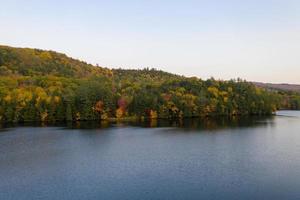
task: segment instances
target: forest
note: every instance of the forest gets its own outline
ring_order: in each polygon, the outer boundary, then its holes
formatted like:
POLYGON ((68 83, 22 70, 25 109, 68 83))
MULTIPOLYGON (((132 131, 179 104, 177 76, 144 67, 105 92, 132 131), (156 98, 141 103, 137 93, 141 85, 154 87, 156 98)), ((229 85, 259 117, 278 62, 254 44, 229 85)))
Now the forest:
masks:
POLYGON ((214 116, 257 115, 270 115, 280 109, 300 109, 300 95, 295 92, 289 92, 262 88, 240 79, 226 81, 211 79, 205 80, 195 77, 186 77, 148 68, 140 70, 110 69, 92 65, 69 57, 58 52, 26 48, 16 48, 5 46, 0 46, 0 121, 7 122, 50 121, 73 121, 139 119, 203 117, 214 116))

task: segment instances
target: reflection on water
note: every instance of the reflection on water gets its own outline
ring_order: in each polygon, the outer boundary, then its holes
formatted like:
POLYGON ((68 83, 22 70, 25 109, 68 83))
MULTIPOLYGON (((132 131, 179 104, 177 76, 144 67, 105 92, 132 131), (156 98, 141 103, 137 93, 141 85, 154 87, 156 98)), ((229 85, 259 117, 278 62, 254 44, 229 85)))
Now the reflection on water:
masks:
POLYGON ((263 117, 255 116, 250 117, 230 117, 200 118, 173 119, 152 119, 140 121, 117 121, 113 122, 105 121, 83 121, 63 123, 38 123, 40 122, 32 123, 20 123, 16 124, 10 123, 0 125, 0 130, 11 127, 64 127, 68 129, 99 129, 115 127, 124 127, 131 126, 147 128, 171 127, 178 128, 182 128, 188 130, 213 130, 230 128, 239 127, 237 128, 245 127, 264 126, 262 125, 272 124, 272 120, 274 119, 274 116, 263 117))
POLYGON ((300 112, 288 112, 282 111, 276 116, 265 118, 252 117, 246 118, 193 119, 172 121, 164 120, 137 122, 123 122, 107 123, 85 122, 69 124, 42 125, 38 124, 4 125, 0 134, 0 199, 10 200, 35 199, 79 199, 128 199, 132 200, 147 199, 223 199, 270 199, 274 200, 291 199, 300 199, 300 133, 300 112))
POLYGON ((150 127, 148 128, 159 127, 174 127, 187 129, 212 130, 229 128, 238 127, 244 127, 259 126, 268 123, 272 120, 272 117, 234 117, 228 118, 222 117, 224 118, 193 118, 189 119, 167 120, 151 120, 142 122, 134 123, 130 123, 130 125, 135 126, 150 127))

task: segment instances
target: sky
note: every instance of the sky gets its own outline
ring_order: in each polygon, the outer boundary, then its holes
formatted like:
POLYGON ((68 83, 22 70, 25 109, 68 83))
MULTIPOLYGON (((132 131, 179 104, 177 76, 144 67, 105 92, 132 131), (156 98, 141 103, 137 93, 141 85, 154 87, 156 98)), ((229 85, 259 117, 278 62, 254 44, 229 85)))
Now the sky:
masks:
POLYGON ((83 1, 69 0, 0 0, 0 44, 18 47, 27 47, 58 51, 78 59, 109 68, 155 68, 174 73, 187 76, 196 76, 203 79, 212 77, 225 80, 236 78, 241 78, 250 81, 256 81, 278 83, 293 83, 300 84, 300 0, 159 0, 87 0, 83 1))

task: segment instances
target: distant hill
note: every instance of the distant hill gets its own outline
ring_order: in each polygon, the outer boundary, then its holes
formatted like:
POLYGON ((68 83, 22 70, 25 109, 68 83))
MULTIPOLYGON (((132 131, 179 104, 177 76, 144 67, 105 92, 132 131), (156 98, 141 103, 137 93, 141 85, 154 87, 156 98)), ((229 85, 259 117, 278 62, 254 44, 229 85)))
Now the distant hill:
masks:
POLYGON ((253 82, 253 84, 259 87, 268 89, 279 90, 285 91, 298 92, 300 93, 300 85, 292 84, 279 84, 265 83, 257 82, 253 82))

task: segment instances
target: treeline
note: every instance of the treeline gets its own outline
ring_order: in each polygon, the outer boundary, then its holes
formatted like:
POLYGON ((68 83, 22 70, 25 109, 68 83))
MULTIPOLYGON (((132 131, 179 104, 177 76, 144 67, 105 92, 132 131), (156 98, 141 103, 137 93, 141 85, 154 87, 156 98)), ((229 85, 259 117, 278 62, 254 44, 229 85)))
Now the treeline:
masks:
POLYGON ((280 109, 300 110, 300 94, 296 92, 288 91, 284 91, 280 90, 282 91, 277 91, 278 95, 281 100, 281 104, 280 109))
POLYGON ((158 118, 177 118, 222 115, 226 116, 235 115, 268 115, 278 109, 285 108, 299 109, 299 95, 266 90, 241 80, 221 81, 211 79, 204 81, 197 78, 188 78, 153 69, 135 70, 111 70, 90 65, 80 61, 69 58, 65 55, 50 51, 4 47, 0 46, 0 121, 64 121, 87 120, 158 118))

